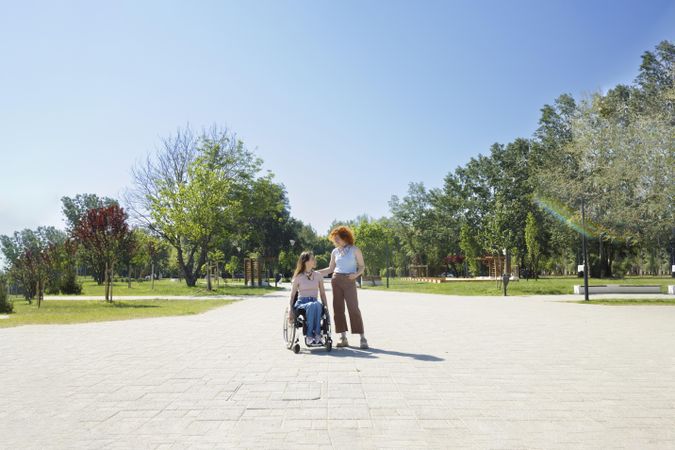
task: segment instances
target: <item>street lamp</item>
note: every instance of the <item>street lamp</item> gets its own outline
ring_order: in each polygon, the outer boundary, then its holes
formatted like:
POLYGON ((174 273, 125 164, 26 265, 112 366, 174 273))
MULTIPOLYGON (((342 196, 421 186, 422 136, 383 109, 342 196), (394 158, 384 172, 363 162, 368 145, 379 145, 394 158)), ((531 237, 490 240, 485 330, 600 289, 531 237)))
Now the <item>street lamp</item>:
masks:
MULTIPOLYGON (((238 259, 241 255, 241 247, 239 243, 235 242, 235 247, 237 251, 237 257, 238 259)), ((237 279, 235 272, 237 272, 238 268, 238 267, 233 270, 232 271, 232 276, 233 280, 237 279)), ((244 260, 244 282, 246 286, 246 263, 244 260)))
POLYGON ((502 251, 502 252, 504 256, 504 261, 502 279, 503 295, 507 297, 507 287, 510 280, 510 273, 507 273, 507 261, 508 257, 506 248, 505 247, 502 251))
POLYGON ((294 247, 296 241, 294 239, 291 239, 289 240, 291 247, 294 247))
POLYGON ((585 220, 585 201, 583 196, 581 199, 582 226, 582 252, 584 271, 583 269, 584 283, 584 300, 589 301, 588 271, 588 261, 587 250, 585 220))
POLYGON ((389 276, 390 266, 390 248, 389 243, 390 242, 386 241, 386 287, 389 288, 389 282, 390 274, 389 276))

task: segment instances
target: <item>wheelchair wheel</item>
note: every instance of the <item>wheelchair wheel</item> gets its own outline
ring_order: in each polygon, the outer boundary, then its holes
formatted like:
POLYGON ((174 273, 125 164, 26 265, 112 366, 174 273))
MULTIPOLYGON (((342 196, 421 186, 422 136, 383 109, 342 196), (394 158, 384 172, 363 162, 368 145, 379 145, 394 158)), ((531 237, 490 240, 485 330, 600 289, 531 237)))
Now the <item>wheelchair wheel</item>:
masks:
POLYGON ((290 349, 292 348, 295 341, 296 328, 294 323, 289 321, 288 316, 289 318, 289 307, 286 307, 284 312, 283 325, 283 338, 287 348, 290 349))
POLYGON ((331 352, 332 350, 332 340, 330 339, 328 339, 326 343, 326 350, 327 352, 331 352))
POLYGON ((300 351, 300 346, 299 344, 295 344, 292 349, 295 354, 298 354, 300 351))

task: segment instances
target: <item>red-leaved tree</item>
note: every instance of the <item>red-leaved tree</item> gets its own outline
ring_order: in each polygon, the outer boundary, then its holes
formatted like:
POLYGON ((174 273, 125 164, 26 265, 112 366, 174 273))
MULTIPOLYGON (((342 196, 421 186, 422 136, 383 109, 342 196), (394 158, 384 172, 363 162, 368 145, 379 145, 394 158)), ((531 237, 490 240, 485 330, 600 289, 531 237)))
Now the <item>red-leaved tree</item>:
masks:
POLYGON ((47 276, 51 260, 51 255, 50 248, 46 246, 35 246, 32 248, 28 248, 24 250, 15 263, 15 267, 21 274, 24 279, 25 286, 29 286, 24 293, 30 304, 33 298, 37 297, 37 306, 40 307, 44 297, 44 293, 47 276))
POLYGON ((123 247, 129 238, 130 230, 127 221, 127 215, 123 208, 113 203, 113 205, 88 210, 86 214, 73 230, 73 235, 79 244, 85 247, 105 268, 104 276, 105 294, 106 301, 112 302, 112 282, 115 264, 119 260, 123 247))

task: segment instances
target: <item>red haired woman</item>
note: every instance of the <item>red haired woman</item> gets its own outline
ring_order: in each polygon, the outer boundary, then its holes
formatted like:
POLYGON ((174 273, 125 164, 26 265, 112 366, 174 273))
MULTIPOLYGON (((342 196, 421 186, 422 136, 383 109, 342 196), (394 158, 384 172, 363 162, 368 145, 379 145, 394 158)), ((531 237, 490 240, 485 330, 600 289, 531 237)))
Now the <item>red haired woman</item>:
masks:
POLYGON ((361 250, 354 245, 354 237, 352 231, 347 226, 339 226, 332 230, 329 236, 336 248, 332 251, 329 267, 320 271, 324 276, 333 273, 332 283, 334 319, 336 332, 341 334, 337 347, 347 347, 348 343, 346 335, 347 329, 347 324, 345 312, 345 302, 348 310, 352 334, 360 334, 360 348, 367 349, 368 343, 365 337, 362 316, 359 308, 356 281, 366 268, 361 250))

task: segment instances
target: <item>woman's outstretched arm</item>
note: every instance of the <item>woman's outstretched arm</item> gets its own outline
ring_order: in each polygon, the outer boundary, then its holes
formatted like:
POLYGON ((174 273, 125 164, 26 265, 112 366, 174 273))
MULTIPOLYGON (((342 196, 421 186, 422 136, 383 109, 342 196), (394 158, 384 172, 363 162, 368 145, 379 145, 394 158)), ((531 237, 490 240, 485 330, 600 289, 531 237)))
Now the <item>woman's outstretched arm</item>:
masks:
POLYGON ((321 300, 323 304, 323 305, 327 307, 327 299, 325 289, 323 282, 323 280, 319 280, 319 289, 321 300))
POLYGON ((323 269, 317 270, 317 272, 321 273, 322 277, 324 277, 334 272, 335 270, 335 260, 334 253, 331 253, 331 258, 328 267, 323 269))
POLYGON ((296 292, 298 291, 298 284, 296 279, 293 279, 292 283, 292 287, 290 295, 289 320, 293 320, 294 318, 294 305, 296 292))

